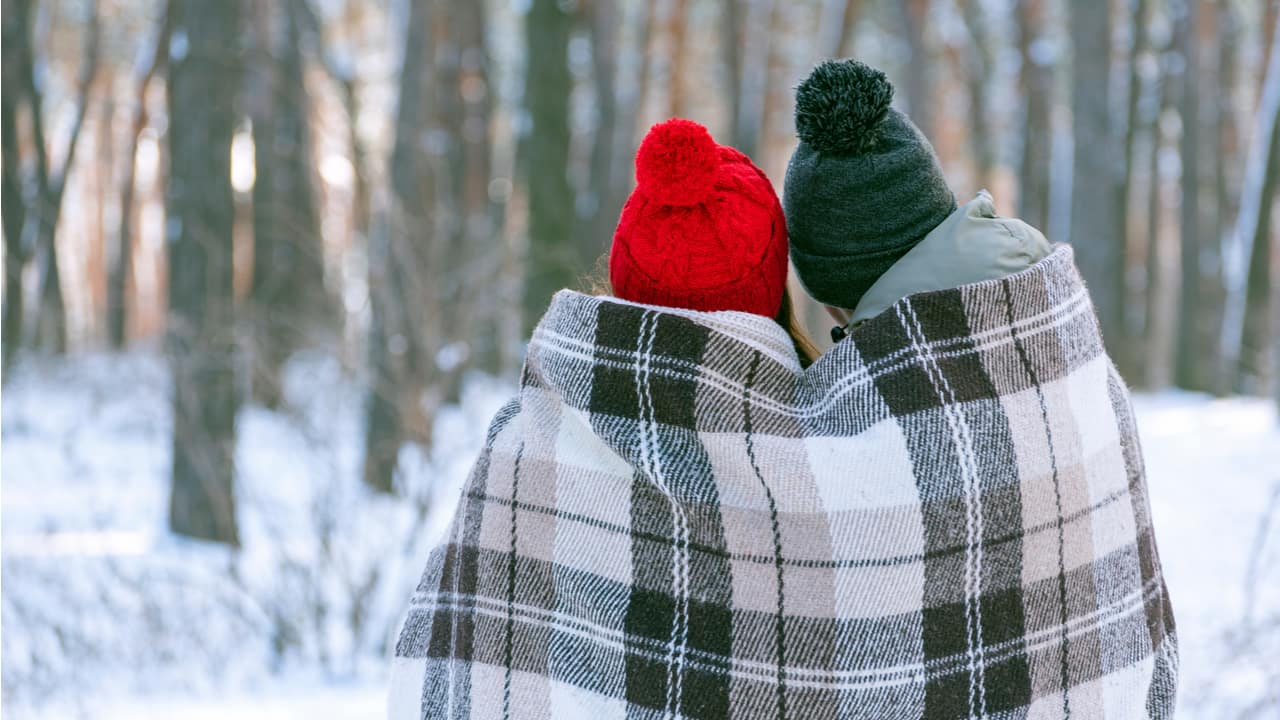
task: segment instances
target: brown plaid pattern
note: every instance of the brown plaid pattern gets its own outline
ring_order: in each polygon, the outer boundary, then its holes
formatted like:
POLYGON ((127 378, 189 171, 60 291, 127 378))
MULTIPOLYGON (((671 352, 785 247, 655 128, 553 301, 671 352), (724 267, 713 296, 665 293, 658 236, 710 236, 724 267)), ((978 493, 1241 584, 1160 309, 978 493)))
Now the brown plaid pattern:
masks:
POLYGON ((687 313, 561 292, 532 338, 519 396, 496 416, 445 543, 431 555, 397 645, 391 715, 415 718, 1032 718, 1171 718, 1178 664, 1174 628, 1151 527, 1141 455, 1127 391, 1104 352, 1089 298, 1065 245, 1033 269, 1007 279, 909 297, 860 328, 802 373, 784 332, 768 319, 736 313, 687 313))

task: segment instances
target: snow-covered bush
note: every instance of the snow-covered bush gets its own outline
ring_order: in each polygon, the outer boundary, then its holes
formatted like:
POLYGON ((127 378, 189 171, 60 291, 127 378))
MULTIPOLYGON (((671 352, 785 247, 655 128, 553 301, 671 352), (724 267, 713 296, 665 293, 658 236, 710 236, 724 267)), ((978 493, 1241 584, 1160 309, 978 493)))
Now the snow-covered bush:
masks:
POLYGON ((482 376, 468 379, 461 407, 444 408, 437 420, 435 445, 430 452, 409 445, 401 452, 401 493, 393 497, 371 492, 360 480, 363 396, 357 383, 331 358, 307 355, 289 363, 283 410, 247 407, 238 415, 237 498, 242 544, 240 551, 172 536, 166 527, 170 408, 164 363, 149 354, 118 358, 91 356, 41 365, 23 364, 4 391, 2 685, 6 711, 57 705, 91 717, 94 697, 143 693, 216 693, 231 688, 265 687, 284 674, 334 679, 381 675, 402 613, 430 549, 443 532, 492 413, 509 396, 510 387, 482 376))

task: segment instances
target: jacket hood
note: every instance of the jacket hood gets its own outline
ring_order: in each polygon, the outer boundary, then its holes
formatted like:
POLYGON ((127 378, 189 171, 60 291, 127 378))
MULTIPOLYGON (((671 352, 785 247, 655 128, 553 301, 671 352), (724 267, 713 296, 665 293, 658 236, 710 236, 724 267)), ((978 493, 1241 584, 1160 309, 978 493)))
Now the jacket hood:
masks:
POLYGON ((984 189, 971 200, 958 208, 880 276, 861 298, 853 313, 852 322, 859 323, 885 311, 901 298, 917 293, 946 289, 1004 277, 1026 270, 1049 255, 1052 246, 1040 231, 1019 219, 997 216, 992 196, 984 189))

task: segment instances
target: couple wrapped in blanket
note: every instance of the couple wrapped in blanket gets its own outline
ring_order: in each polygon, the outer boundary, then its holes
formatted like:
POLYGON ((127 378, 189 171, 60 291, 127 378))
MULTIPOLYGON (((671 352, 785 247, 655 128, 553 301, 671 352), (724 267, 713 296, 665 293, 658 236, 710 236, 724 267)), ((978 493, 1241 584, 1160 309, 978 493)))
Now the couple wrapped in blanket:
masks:
POLYGON ((741 719, 1171 718, 1179 655, 1151 521, 1143 461, 1127 388, 1105 352, 1090 298, 1071 253, 1020 220, 998 217, 986 192, 958 207, 928 142, 905 115, 890 107, 892 87, 880 71, 850 60, 823 63, 796 91, 797 148, 788 168, 783 203, 757 166, 692 122, 676 118, 652 127, 635 156, 637 187, 624 208, 610 251, 610 294, 594 296, 568 290, 558 292, 530 339, 517 395, 494 418, 446 535, 428 559, 396 644, 389 709, 392 718, 741 719), (796 323, 786 285, 789 258, 803 287, 836 318, 835 345, 820 356, 796 323))

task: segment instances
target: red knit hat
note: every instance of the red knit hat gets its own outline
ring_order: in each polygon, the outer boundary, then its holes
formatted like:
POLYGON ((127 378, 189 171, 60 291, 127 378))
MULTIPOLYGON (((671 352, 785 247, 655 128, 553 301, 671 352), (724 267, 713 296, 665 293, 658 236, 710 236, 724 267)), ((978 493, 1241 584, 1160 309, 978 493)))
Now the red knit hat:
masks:
POLYGON ((705 311, 738 310, 774 318, 780 307, 787 275, 788 247, 785 222, 777 195, 767 177, 746 156, 734 149, 716 144, 705 127, 686 119, 674 118, 653 126, 639 146, 635 161, 637 186, 625 205, 614 236, 610 259, 610 278, 616 297, 636 302, 705 311))

